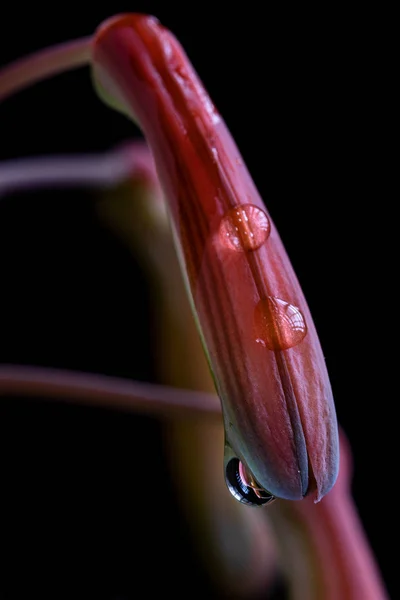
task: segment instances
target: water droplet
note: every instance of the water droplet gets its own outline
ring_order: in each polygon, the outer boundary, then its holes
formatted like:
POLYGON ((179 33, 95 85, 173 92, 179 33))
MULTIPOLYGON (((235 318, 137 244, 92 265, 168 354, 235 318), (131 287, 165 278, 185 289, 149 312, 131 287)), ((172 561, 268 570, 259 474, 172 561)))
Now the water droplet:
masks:
POLYGON ((225 477, 228 489, 236 500, 242 503, 254 506, 261 506, 272 503, 275 499, 272 494, 260 486, 241 461, 237 457, 233 457, 226 463, 225 472, 225 477))
POLYGON ((251 204, 246 204, 232 208, 226 216, 222 219, 219 232, 222 243, 229 248, 238 251, 252 251, 257 249, 266 241, 270 234, 271 227, 269 219, 265 212, 256 206, 251 204))
POLYGON ((261 300, 257 305, 255 311, 255 316, 256 342, 265 346, 271 350, 285 350, 297 345, 303 340, 307 332, 307 328, 304 317, 299 308, 280 299, 275 297, 268 297, 261 300))

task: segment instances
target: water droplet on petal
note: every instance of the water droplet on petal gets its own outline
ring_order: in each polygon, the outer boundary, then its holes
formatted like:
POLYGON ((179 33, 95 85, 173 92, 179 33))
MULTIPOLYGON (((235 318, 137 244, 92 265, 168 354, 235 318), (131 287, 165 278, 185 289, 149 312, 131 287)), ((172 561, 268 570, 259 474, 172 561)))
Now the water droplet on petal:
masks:
POLYGON ((222 220, 219 232, 221 241, 226 247, 238 251, 252 251, 257 249, 266 241, 270 234, 271 228, 269 219, 265 212, 256 206, 251 204, 247 204, 235 207, 229 211, 222 220))
POLYGON ((257 343, 264 345, 271 350, 285 350, 293 347, 300 343, 306 335, 307 331, 306 323, 303 315, 299 308, 281 299, 274 297, 268 297, 261 300, 257 305, 255 311, 255 329, 257 337, 256 339, 257 343))
POLYGON ((241 461, 237 457, 233 457, 226 463, 225 476, 227 486, 230 492, 235 499, 244 504, 255 506, 261 506, 272 503, 275 499, 272 494, 260 486, 241 461))

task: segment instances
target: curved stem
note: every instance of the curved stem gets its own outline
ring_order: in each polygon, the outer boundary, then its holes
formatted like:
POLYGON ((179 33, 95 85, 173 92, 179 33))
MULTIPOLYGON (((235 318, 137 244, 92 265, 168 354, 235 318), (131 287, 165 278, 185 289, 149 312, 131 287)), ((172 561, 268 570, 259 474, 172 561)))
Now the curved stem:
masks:
POLYGON ((91 59, 92 37, 85 37, 45 49, 26 57, 19 59, 0 70, 0 102, 15 93, 37 82, 63 72, 87 65, 89 64, 91 59))
POLYGON ((165 417, 183 418, 192 417, 210 417, 216 419, 221 419, 220 404, 217 395, 140 382, 97 374, 91 374, 52 369, 48 368, 17 365, 0 365, 0 396, 27 396, 51 398, 70 403, 121 410, 137 412, 165 417))

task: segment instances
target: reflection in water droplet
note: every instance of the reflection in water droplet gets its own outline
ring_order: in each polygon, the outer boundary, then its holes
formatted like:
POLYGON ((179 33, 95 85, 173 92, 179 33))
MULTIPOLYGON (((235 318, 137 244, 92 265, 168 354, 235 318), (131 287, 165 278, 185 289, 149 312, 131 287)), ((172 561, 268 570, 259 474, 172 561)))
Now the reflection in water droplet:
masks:
POLYGON ((271 350, 285 350, 297 345, 303 340, 307 332, 307 328, 304 317, 299 308, 275 297, 268 297, 261 300, 257 305, 255 311, 255 328, 257 337, 256 342, 264 345, 271 350))
POLYGON ((229 211, 227 215, 222 219, 219 232, 222 243, 229 248, 238 251, 250 251, 258 249, 267 239, 270 234, 271 227, 269 219, 265 212, 256 206, 251 204, 247 204, 235 207, 229 211))
POLYGON ((272 503, 275 499, 273 495, 258 484, 252 475, 238 458, 234 457, 227 462, 225 469, 225 478, 229 490, 235 499, 244 504, 255 506, 261 506, 272 503))

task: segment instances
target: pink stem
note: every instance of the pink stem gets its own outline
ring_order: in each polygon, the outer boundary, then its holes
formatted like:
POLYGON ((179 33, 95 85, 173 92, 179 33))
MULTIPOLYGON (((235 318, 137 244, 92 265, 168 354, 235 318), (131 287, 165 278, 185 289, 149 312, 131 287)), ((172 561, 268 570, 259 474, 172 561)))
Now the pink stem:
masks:
POLYGON ((138 179, 141 181, 155 183, 154 167, 152 166, 150 153, 144 142, 133 142, 105 154, 90 154, 67 156, 16 159, 0 163, 0 194, 46 187, 63 186, 82 186, 106 188, 115 186, 125 181, 138 179))
POLYGON ((298 513, 314 553, 323 584, 324 596, 326 600, 381 600, 389 600, 378 568, 351 495, 352 460, 350 446, 343 432, 340 434, 340 447, 341 457, 339 478, 333 490, 316 506, 308 499, 291 507, 293 511, 298 513))
POLYGON ((88 65, 91 59, 92 37, 86 37, 58 45, 45 49, 26 57, 17 60, 0 71, 0 102, 15 93, 37 82, 69 70, 88 65))
POLYGON ((97 374, 92 374, 55 370, 49 368, 14 365, 0 365, 0 396, 27 396, 52 398, 71 403, 83 404, 89 406, 101 407, 138 412, 165 417, 183 418, 192 417, 208 417, 220 419, 220 403, 216 395, 159 385, 138 382, 97 374))
POLYGON ((272 506, 269 512, 276 527, 278 538, 281 542, 285 562, 285 566, 293 600, 388 600, 388 595, 381 575, 351 494, 352 459, 350 446, 342 430, 340 436, 340 468, 338 480, 332 490, 316 505, 309 496, 300 502, 281 502, 272 506))

